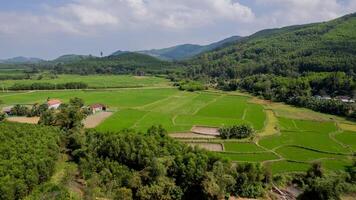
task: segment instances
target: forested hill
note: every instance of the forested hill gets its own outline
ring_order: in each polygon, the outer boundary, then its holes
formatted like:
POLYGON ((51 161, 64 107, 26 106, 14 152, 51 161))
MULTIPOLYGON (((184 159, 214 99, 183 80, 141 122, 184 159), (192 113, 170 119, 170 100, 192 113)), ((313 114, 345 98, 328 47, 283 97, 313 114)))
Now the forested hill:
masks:
POLYGON ((128 52, 115 56, 111 56, 99 58, 100 57, 89 57, 75 61, 67 63, 57 63, 52 66, 52 68, 55 72, 60 73, 87 74, 94 74, 101 73, 99 74, 108 73, 117 74, 140 73, 151 73, 163 72, 167 70, 171 70, 173 68, 173 64, 169 62, 162 61, 156 58, 150 56, 137 53, 132 53, 128 52))
POLYGON ((258 32, 236 43, 215 51, 206 53, 199 56, 189 63, 189 74, 197 76, 206 75, 213 77, 230 78, 236 78, 259 73, 271 73, 286 76, 292 76, 307 71, 321 72, 322 71, 342 71, 347 72, 356 71, 356 15, 355 13, 327 22, 287 27, 279 29, 271 29, 258 32))
POLYGON ((63 55, 49 62, 58 63, 67 63, 79 61, 86 59, 92 57, 90 58, 94 58, 93 56, 87 55, 83 55, 69 54, 65 54, 67 55, 63 55))
POLYGON ((219 48, 224 47, 224 46, 235 42, 243 38, 239 36, 233 36, 223 40, 207 45, 206 45, 184 44, 167 48, 139 51, 139 53, 141 53, 153 56, 163 60, 182 60, 190 58, 199 54, 219 48))

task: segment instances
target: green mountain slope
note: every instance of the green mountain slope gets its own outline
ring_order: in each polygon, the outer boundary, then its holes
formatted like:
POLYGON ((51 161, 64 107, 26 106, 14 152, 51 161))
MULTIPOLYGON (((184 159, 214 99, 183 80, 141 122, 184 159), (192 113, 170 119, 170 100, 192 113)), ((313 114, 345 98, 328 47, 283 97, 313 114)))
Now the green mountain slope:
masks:
MULTIPOLYGON (((241 39, 242 37, 237 36, 233 36, 231 37, 218 42, 207 45, 206 45, 184 44, 167 48, 138 51, 138 53, 140 53, 152 56, 158 58, 162 60, 182 60, 194 57, 195 56, 204 52, 210 51, 224 46, 225 45, 230 44, 237 41, 241 39)), ((122 51, 118 51, 112 54, 113 55, 118 55, 122 53, 122 51)))
POLYGON ((295 75, 307 71, 356 71, 356 14, 352 14, 327 22, 287 27, 279 29, 274 29, 264 30, 245 38, 238 42, 221 49, 203 54, 190 62, 190 69, 196 74, 197 72, 215 77, 219 77, 234 78, 259 73, 272 73, 282 75, 295 75))

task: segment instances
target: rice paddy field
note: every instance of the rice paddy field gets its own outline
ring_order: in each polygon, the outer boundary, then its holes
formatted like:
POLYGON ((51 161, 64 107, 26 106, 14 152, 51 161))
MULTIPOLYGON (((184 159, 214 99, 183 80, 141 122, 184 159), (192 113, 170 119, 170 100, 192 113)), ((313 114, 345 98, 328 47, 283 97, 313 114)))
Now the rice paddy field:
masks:
MULTIPOLYGON (((261 163, 276 173, 302 172, 308 169, 313 162, 321 162, 326 170, 344 170, 351 165, 355 158, 356 140, 356 124, 338 117, 317 113, 309 110, 292 107, 283 104, 267 103, 244 94, 211 91, 197 92, 183 92, 169 86, 166 80, 155 77, 147 77, 141 78, 130 76, 99 76, 81 77, 76 77, 98 88, 105 88, 104 82, 112 84, 106 88, 118 87, 114 89, 43 91, 6 92, 0 93, 1 107, 16 104, 24 104, 43 103, 48 98, 57 98, 67 103, 71 97, 78 97, 84 99, 86 104, 103 103, 114 113, 94 129, 101 131, 115 132, 127 128, 143 132, 153 125, 162 125, 170 133, 179 135, 180 140, 188 144, 195 143, 205 148, 221 145, 222 149, 215 154, 235 162, 254 162, 261 163), (224 140, 212 137, 199 137, 190 132, 193 126, 220 127, 226 125, 234 125, 244 123, 250 124, 256 131, 256 138, 249 140, 224 140)), ((63 79, 74 81, 76 76, 64 75, 63 79)))
MULTIPOLYGON (((76 75, 59 75, 55 78, 45 75, 36 74, 38 75, 32 75, 31 79, 17 80, 4 80, 0 82, 1 88, 7 89, 15 84, 23 84, 28 85, 34 83, 47 83, 58 84, 72 82, 82 82, 88 84, 88 88, 119 88, 142 87, 146 87, 169 86, 169 83, 167 79, 158 77, 144 76, 119 75, 90 75, 86 76, 76 75), (43 78, 38 79, 40 75, 43 78)), ((0 75, 7 75, 18 74, 22 72, 20 71, 0 70, 0 75)))

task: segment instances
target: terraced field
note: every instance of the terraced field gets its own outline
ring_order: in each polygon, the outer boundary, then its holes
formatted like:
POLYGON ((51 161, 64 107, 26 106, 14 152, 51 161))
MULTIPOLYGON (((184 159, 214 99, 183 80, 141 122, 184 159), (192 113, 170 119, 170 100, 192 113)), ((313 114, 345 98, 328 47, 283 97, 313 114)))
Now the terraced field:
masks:
POLYGON ((0 93, 0 100, 4 103, 0 106, 13 105, 18 103, 23 104, 43 103, 47 98, 58 98, 67 103, 71 97, 78 97, 84 99, 87 104, 100 103, 108 105, 113 114, 96 128, 97 130, 114 132, 126 128, 134 129, 142 132, 153 125, 162 125, 176 138, 191 145, 209 149, 214 148, 219 156, 237 162, 259 162, 271 168, 274 173, 294 172, 305 171, 313 162, 320 161, 327 170, 343 170, 353 162, 356 145, 356 124, 334 116, 320 114, 312 111, 264 101, 237 93, 219 93, 214 91, 198 92, 183 92, 173 88, 162 87, 156 88, 148 84, 145 88, 82 90, 52 91, 36 91, 0 93), (219 127, 225 125, 232 125, 246 123, 252 125, 257 131, 256 138, 245 140, 222 140, 213 136, 201 135, 190 132, 193 126, 219 127))

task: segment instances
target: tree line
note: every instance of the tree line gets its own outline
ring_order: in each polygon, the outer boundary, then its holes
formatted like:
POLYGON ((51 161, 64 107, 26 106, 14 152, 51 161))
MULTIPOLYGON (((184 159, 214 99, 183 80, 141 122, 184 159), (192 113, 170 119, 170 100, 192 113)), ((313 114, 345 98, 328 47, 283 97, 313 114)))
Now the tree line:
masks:
POLYGON ((356 116, 356 107, 355 103, 346 103, 334 98, 338 95, 345 95, 352 96, 356 89, 356 85, 352 77, 348 76, 344 73, 340 72, 334 73, 318 73, 295 78, 289 77, 282 77, 274 75, 257 75, 246 77, 242 79, 229 81, 220 83, 219 87, 226 90, 234 90, 238 89, 247 91, 257 96, 261 96, 266 99, 283 102, 297 106, 309 108, 316 111, 337 115, 355 118, 356 116), (328 96, 331 98, 324 98, 328 96))
POLYGON ((10 90, 47 90, 66 89, 87 89, 88 87, 89 86, 85 83, 81 82, 76 82, 60 83, 56 84, 52 83, 40 82, 28 84, 19 83, 16 83, 8 88, 10 90))

